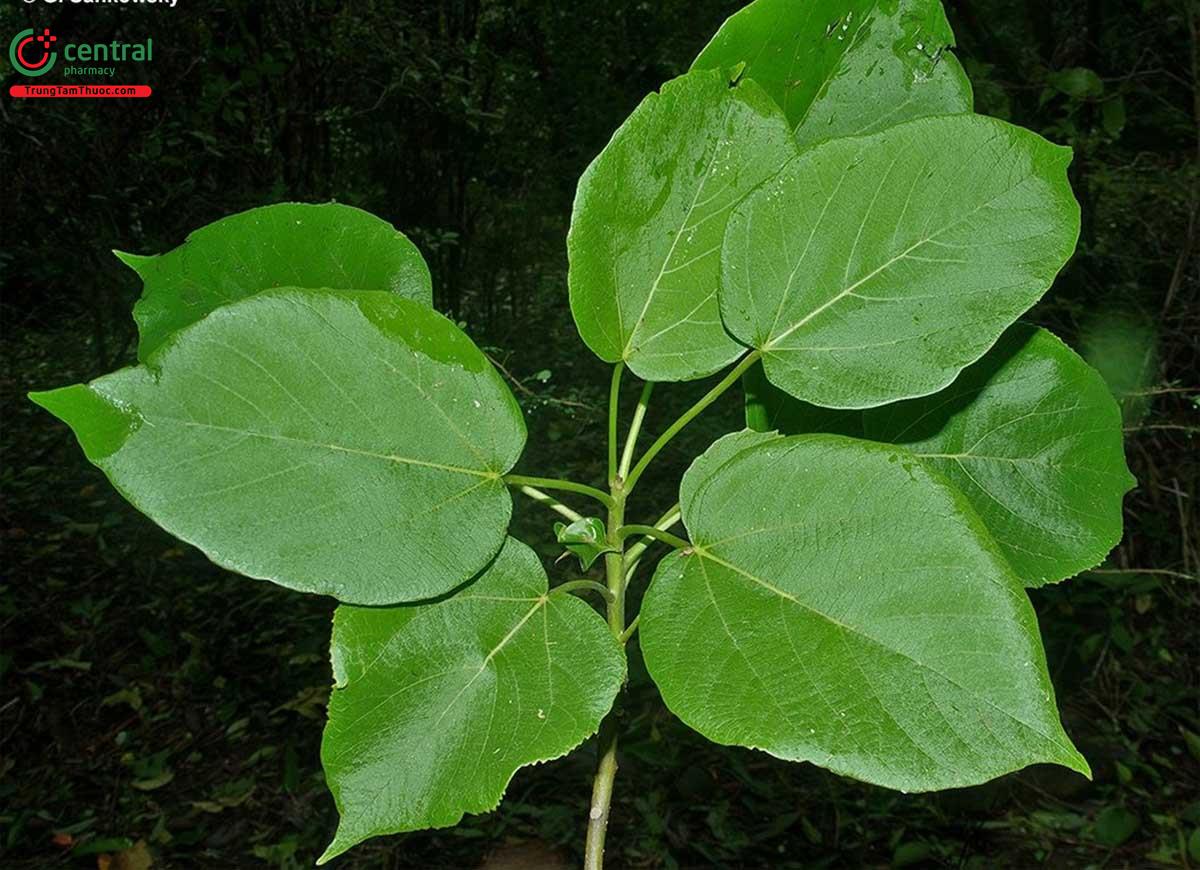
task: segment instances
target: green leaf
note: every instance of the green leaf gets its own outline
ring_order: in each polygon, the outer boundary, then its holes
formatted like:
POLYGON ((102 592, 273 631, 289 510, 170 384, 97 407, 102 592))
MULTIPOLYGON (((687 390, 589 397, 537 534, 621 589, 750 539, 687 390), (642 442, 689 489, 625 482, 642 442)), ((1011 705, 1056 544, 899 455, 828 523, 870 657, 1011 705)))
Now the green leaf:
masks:
POLYGON ((829 141, 808 150, 740 204, 730 220, 723 251, 722 316, 732 335, 763 352, 766 378, 795 397, 828 407, 859 408, 931 393, 947 385, 962 368, 980 357, 1012 322, 1044 293, 1075 247, 1080 214, 1065 175, 1071 152, 1018 127, 980 116, 960 115, 914 120, 872 136, 829 141))
POLYGON ((432 306, 431 280, 427 265, 411 241, 387 222, 356 208, 335 203, 321 204, 285 203, 250 210, 221 219, 190 234, 182 245, 160 256, 142 256, 115 252, 144 282, 143 292, 133 311, 140 332, 138 358, 143 361, 172 334, 204 317, 215 308, 268 289, 284 286, 311 288, 389 291, 432 306))
POLYGON ((596 731, 625 677, 624 654, 600 614, 570 594, 549 594, 546 575, 532 550, 510 537, 495 561, 474 583, 435 603, 379 609, 339 606, 334 619, 332 658, 335 683, 321 753, 327 779, 342 817, 336 836, 318 863, 323 863, 370 836, 456 824, 465 813, 485 812, 495 808, 518 768, 564 755, 596 731))
POLYGON ((1118 137, 1124 129, 1126 122, 1126 109, 1123 96, 1118 95, 1105 101, 1101 107, 1101 118, 1102 126, 1106 133, 1114 138, 1118 137))
POLYGON ((1096 818, 1094 827, 1095 839, 1100 843, 1111 848, 1116 848, 1129 839, 1136 831, 1140 824, 1139 818, 1127 809, 1120 806, 1110 806, 1099 813, 1096 818))
POLYGON ((601 519, 594 517, 585 517, 567 524, 556 522, 553 526, 557 542, 564 545, 565 549, 577 557, 583 570, 587 571, 599 556, 608 552, 615 552, 616 548, 608 544, 606 527, 601 519))
POLYGON ((1048 81, 1056 89, 1066 95, 1079 100, 1102 97, 1104 90, 1104 84, 1098 75, 1091 69, 1084 67, 1073 67, 1048 74, 1048 81))
POLYGON ((916 117, 972 111, 972 91, 964 70, 949 50, 955 43, 940 0, 810 0, 756 0, 729 18, 693 63, 692 69, 729 69, 743 63, 742 76, 760 83, 784 111, 801 145, 825 139, 870 133, 916 117))
POLYGON ((985 358, 964 370, 953 384, 935 395, 863 411, 842 411, 820 408, 792 399, 759 379, 754 382, 755 410, 747 415, 753 428, 778 430, 785 433, 830 432, 901 445, 919 456, 928 467, 944 475, 969 500, 1027 587, 1056 582, 1099 564, 1122 537, 1122 498, 1136 483, 1125 465, 1120 412, 1098 373, 1048 331, 1022 324, 1011 327, 985 358))
POLYGON ((762 749, 781 758, 812 762, 838 773, 895 789, 920 791, 972 785, 1036 762, 1055 762, 1087 774, 1089 768, 1061 728, 1032 607, 1014 574, 965 499, 946 482, 898 449, 830 435, 785 437, 747 448, 719 466, 698 488, 683 515, 694 546, 662 561, 643 603, 640 633, 645 662, 671 711, 714 742, 762 749))
POLYGON ((29 396, 71 426, 89 458, 135 506, 172 534, 198 547, 220 565, 249 576, 359 604, 387 604, 441 595, 482 569, 503 544, 512 502, 501 475, 513 466, 525 442, 525 427, 514 398, 481 351, 454 324, 425 305, 383 292, 312 291, 286 287, 224 306, 174 337, 138 368, 128 368, 84 384, 29 396))
POLYGON ((744 351, 722 328, 717 302, 721 242, 730 211, 750 189, 776 172, 797 151, 779 109, 757 85, 747 82, 731 89, 718 72, 696 72, 672 81, 643 101, 581 177, 568 238, 570 301, 575 323, 586 344, 606 362, 624 361, 636 375, 650 381, 680 381, 706 376, 726 366, 744 351))
POLYGON ((680 504, 682 511, 689 511, 700 486, 724 464, 746 448, 779 438, 776 432, 743 430, 738 432, 730 433, 718 439, 699 457, 686 470, 680 482, 680 504))
POLYGON ((1151 392, 1158 379, 1159 362, 1157 329, 1152 319, 1142 312, 1102 307, 1088 314, 1080 330, 1079 345, 1082 357, 1099 372, 1120 405, 1123 419, 1127 425, 1134 426, 1141 422, 1149 412, 1151 404, 1151 392))

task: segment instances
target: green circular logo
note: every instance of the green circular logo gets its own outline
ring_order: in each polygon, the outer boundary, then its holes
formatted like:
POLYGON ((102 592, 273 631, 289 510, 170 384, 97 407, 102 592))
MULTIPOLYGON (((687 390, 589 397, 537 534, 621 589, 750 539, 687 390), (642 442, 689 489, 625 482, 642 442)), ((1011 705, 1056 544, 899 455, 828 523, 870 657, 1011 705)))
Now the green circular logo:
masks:
POLYGON ((32 77, 41 76, 54 67, 58 54, 52 48, 57 39, 47 27, 42 33, 35 35, 34 29, 30 28, 18 33, 10 43, 9 58, 14 69, 23 75, 32 77))

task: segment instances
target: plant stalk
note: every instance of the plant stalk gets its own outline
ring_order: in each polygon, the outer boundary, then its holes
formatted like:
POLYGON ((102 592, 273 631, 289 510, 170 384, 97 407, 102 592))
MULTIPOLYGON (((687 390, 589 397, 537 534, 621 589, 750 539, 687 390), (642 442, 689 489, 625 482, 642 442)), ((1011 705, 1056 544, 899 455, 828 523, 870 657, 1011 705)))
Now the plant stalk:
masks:
POLYGON ((599 736, 601 754, 594 782, 585 850, 584 870, 603 870, 604 845, 614 781, 618 766, 616 757, 617 741, 617 727, 614 715, 610 712, 601 725, 599 736))
MULTIPOLYGON (((614 706, 602 722, 599 734, 599 761, 593 784, 585 850, 585 870, 602 870, 605 839, 609 817, 614 781, 617 770, 617 744, 618 738, 617 707, 614 701, 614 706)), ((607 542, 617 550, 605 554, 606 584, 612 596, 607 608, 608 623, 614 637, 620 642, 625 630, 624 593, 624 542, 620 533, 624 520, 625 494, 618 479, 613 484, 607 522, 607 542)))

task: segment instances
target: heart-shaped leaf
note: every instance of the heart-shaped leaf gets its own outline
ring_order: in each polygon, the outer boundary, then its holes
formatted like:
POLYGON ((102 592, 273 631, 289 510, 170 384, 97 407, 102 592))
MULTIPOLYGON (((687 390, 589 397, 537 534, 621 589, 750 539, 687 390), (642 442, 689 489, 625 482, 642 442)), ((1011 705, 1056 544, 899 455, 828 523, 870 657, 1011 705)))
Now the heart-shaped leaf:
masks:
POLYGON ((226 217, 191 233, 182 245, 160 256, 141 256, 117 252, 117 256, 139 274, 144 283, 143 294, 133 310, 140 334, 138 356, 143 361, 173 333, 203 318, 213 309, 264 290, 284 286, 310 288, 389 291, 431 306, 432 292, 429 270, 414 243, 384 220, 359 209, 335 203, 321 204, 283 203, 254 209, 226 217))
POLYGON ((657 381, 680 381, 706 376, 726 366, 744 351, 722 328, 717 301, 721 241, 731 210, 749 190, 777 171, 797 151, 784 118, 770 98, 752 81, 731 89, 719 72, 696 72, 667 83, 640 104, 580 179, 568 240, 570 301, 577 328, 587 345, 606 362, 624 361, 640 378, 657 381))
POLYGON ((693 546, 662 561, 643 603, 640 632, 645 662, 671 711, 714 742, 758 748, 788 760, 809 761, 846 776, 911 792, 972 785, 1036 762, 1054 762, 1085 773, 1089 769, 1060 726, 1032 607, 1014 574, 967 501, 951 486, 900 449, 833 435, 784 437, 749 447, 720 464, 698 488, 683 513, 693 546))
POLYGON ((759 374, 746 379, 754 393, 746 417, 753 428, 787 433, 832 432, 901 445, 946 477, 967 497, 1027 587, 1056 582, 1100 563, 1122 536, 1122 498, 1136 483, 1125 465, 1120 410, 1099 375, 1051 333, 1018 323, 978 362, 964 370, 950 387, 931 396, 862 411, 835 411, 800 402, 769 386, 759 374))
POLYGON ((553 526, 557 542, 564 545, 565 549, 577 557, 583 570, 587 571, 599 556, 608 552, 615 552, 616 548, 608 544, 605 524, 601 519, 594 517, 585 517, 566 524, 557 521, 553 526))
POLYGON ((783 109, 800 143, 809 144, 824 139, 875 132, 906 120, 931 115, 970 112, 972 108, 971 84, 950 50, 955 41, 939 0, 756 0, 729 18, 693 63, 692 69, 730 69, 744 63, 741 76, 758 82, 783 109))
POLYGON ((200 548, 218 564, 250 576, 360 604, 387 604, 441 595, 478 572, 500 548, 511 512, 511 499, 501 475, 512 467, 524 446, 525 428, 516 400, 480 350, 451 322, 423 304, 382 292, 310 291, 287 287, 223 306, 164 345, 140 367, 124 369, 86 384, 31 395, 31 399, 71 425, 88 457, 133 504, 174 535, 200 548))
POLYGON ((871 136, 833 140, 812 147, 743 201, 730 220, 723 251, 722 318, 733 336, 764 352, 764 370, 769 381, 796 397, 827 407, 860 408, 935 392, 991 347, 1007 326, 1044 293, 1075 247, 1080 215, 1065 175, 1071 151, 1004 122, 971 114, 917 119, 871 136))
POLYGON ((596 731, 626 675, 624 654, 601 616, 583 601, 568 594, 548 593, 547 578, 533 551, 510 537, 493 564, 473 584, 435 603, 385 608, 338 607, 334 620, 332 655, 335 682, 321 753, 327 779, 342 817, 336 836, 318 863, 323 863, 370 836, 456 824, 465 813, 487 812, 498 804, 512 776, 522 766, 558 758, 596 731))

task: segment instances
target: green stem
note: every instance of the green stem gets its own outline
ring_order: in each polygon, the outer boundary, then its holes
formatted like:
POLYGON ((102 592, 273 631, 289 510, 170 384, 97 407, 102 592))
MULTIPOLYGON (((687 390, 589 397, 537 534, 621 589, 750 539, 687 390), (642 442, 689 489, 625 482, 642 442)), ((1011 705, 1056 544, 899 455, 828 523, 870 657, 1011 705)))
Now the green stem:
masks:
POLYGON ((608 480, 611 488, 616 479, 618 467, 617 462, 617 444, 618 410, 621 379, 624 367, 623 362, 617 362, 614 367, 610 387, 608 425, 608 480))
POLYGON ((584 518, 580 514, 571 509, 552 496, 531 486, 523 485, 518 489, 533 500, 545 505, 570 520, 575 521, 584 518))
POLYGON ((616 757, 617 739, 617 724, 612 712, 602 722, 599 735, 600 757, 594 781, 585 849, 584 870, 603 870, 604 845, 614 782, 618 766, 616 757))
POLYGON ((654 385, 653 382, 645 382, 631 424, 626 440, 617 475, 619 479, 623 480, 627 477, 632 460, 635 446, 643 420, 647 411, 650 396, 654 385))
POLYGON ((639 624, 641 614, 639 612, 621 635, 619 639, 623 645, 631 638, 635 634, 639 624))
MULTIPOLYGON (((627 549, 625 556, 625 585, 627 586, 640 561, 643 554, 650 545, 654 539, 649 537, 643 537, 627 549)), ((663 515, 654 525, 655 529, 665 530, 670 528, 681 519, 680 505, 676 504, 663 515)))
POLYGON ((677 549, 684 549, 691 546, 690 542, 671 533, 653 526, 631 524, 620 527, 619 534, 622 539, 635 535, 642 535, 668 544, 677 549))
POLYGON ((754 350, 749 353, 720 381, 664 431, 639 460, 626 480, 624 489, 627 496, 632 491, 643 472, 656 455, 693 419, 709 406, 737 381, 762 355, 762 350, 754 350))
POLYGON ((596 500, 607 507, 611 506, 613 500, 610 495, 593 487, 567 480, 537 477, 514 474, 506 474, 502 478, 506 484, 517 487, 526 486, 548 489, 567 491, 587 496, 596 500))
MULTIPOLYGON (((599 735, 599 760, 593 784, 585 850, 585 870, 602 870, 605 840, 610 811, 614 780, 617 770, 617 745, 618 739, 617 706, 615 701, 614 706, 602 722, 599 735)), ((616 550, 605 554, 606 582, 612 597, 607 610, 609 626, 614 638, 620 639, 625 630, 624 597, 624 544, 619 532, 623 524, 625 505, 625 494, 619 480, 613 482, 607 520, 607 542, 616 550)))
POLYGON ((596 581, 585 579, 577 579, 560 584, 550 589, 550 593, 567 593, 579 591, 592 591, 600 594, 610 605, 614 600, 614 596, 607 586, 596 581))

